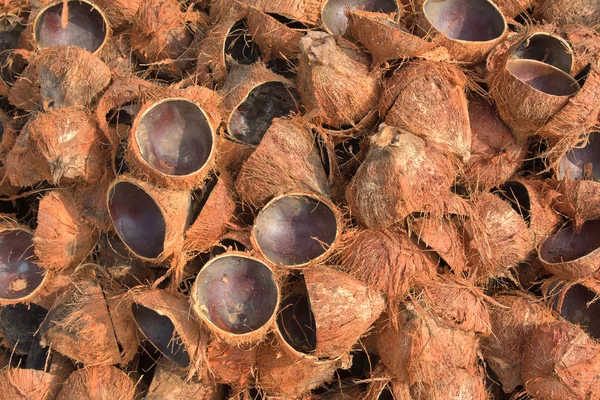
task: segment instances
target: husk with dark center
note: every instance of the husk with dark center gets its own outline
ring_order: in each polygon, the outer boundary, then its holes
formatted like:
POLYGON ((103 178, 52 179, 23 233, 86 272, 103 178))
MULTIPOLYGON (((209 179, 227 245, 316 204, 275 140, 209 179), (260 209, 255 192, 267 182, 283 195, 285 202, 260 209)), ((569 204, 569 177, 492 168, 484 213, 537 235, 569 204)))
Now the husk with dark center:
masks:
POLYGON ((263 63, 273 59, 281 58, 288 60, 294 59, 300 52, 299 42, 307 29, 294 29, 279 21, 271 15, 267 14, 260 9, 253 7, 249 7, 247 20, 248 26, 248 30, 253 40, 259 47, 263 56, 263 63))
POLYGON ((247 348, 243 348, 214 339, 209 345, 207 349, 208 368, 208 373, 215 381, 231 385, 232 387, 241 388, 250 386, 255 380, 256 361, 258 346, 254 346, 247 348))
POLYGON ((114 330, 115 336, 119 343, 121 351, 121 365, 124 366, 131 362, 137 354, 139 349, 141 337, 138 331, 134 318, 131 305, 133 300, 129 293, 121 290, 105 290, 105 297, 114 330))
POLYGON ((58 378, 54 375, 40 370, 10 368, 6 367, 0 371, 0 388, 3 398, 13 400, 19 400, 23 399, 32 400, 50 400, 55 399, 57 394, 61 389, 62 380, 58 378))
POLYGON ((580 231, 585 222, 597 219, 600 219, 600 205, 598 201, 600 194, 600 183, 589 180, 567 180, 557 184, 557 189, 560 195, 554 199, 553 204, 558 211, 572 219, 575 226, 575 231, 580 231))
POLYGON ((413 212, 426 211, 435 214, 443 213, 445 208, 444 200, 449 194, 449 189, 455 176, 455 169, 450 159, 439 146, 426 141, 412 134, 393 127, 381 124, 378 134, 371 138, 371 148, 365 160, 358 170, 347 189, 346 196, 352 215, 362 224, 370 228, 385 228, 403 220, 413 212))
POLYGON ((353 126, 357 124, 364 118, 376 107, 382 89, 379 74, 369 72, 370 63, 367 56, 358 48, 346 40, 323 33, 323 32, 309 32, 300 41, 301 53, 299 57, 298 74, 298 86, 306 112, 318 123, 337 129, 347 126, 353 126))
POLYGON ((327 196, 330 192, 320 151, 317 145, 315 135, 311 132, 310 128, 301 117, 295 117, 291 119, 275 119, 258 146, 242 167, 236 180, 236 188, 242 200, 254 207, 261 207, 274 197, 295 189, 310 191, 327 196))
POLYGON ((164 359, 160 359, 157 366, 145 399, 150 400, 168 400, 191 399, 197 399, 216 400, 221 399, 220 394, 220 386, 214 383, 193 378, 190 380, 186 380, 187 371, 179 367, 164 359))
POLYGON ((492 335, 482 340, 483 356, 490 367, 498 377, 505 392, 510 393, 523 383, 521 376, 521 359, 527 342, 536 326, 543 323, 553 321, 555 318, 550 310, 529 293, 519 291, 517 292, 497 295, 492 298, 497 303, 491 307, 490 317, 492 335))
POLYGON ((600 359, 599 354, 600 348, 597 342, 593 340, 577 326, 565 321, 558 321, 540 324, 532 332, 523 352, 522 367, 522 378, 527 392, 540 399, 596 399, 600 394, 599 381, 600 359))
POLYGON ((61 400, 79 399, 86 400, 103 400, 108 399, 133 400, 136 396, 136 385, 132 379, 123 371, 113 366, 91 366, 75 371, 67 380, 63 385, 61 390, 56 399, 61 400))

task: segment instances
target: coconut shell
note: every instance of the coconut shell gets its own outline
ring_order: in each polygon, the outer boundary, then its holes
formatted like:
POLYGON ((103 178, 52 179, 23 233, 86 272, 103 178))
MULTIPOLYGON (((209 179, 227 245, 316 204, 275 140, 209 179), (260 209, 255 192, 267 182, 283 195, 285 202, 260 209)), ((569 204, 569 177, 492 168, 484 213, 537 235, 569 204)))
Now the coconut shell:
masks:
POLYGON ((483 356, 502 384, 504 392, 511 393, 519 386, 523 384, 521 377, 521 361, 524 349, 533 331, 537 325, 555 320, 552 312, 541 303, 533 296, 525 292, 517 292, 510 294, 502 294, 492 297, 497 304, 491 307, 490 319, 492 335, 482 341, 483 356))
POLYGON ((370 63, 367 55, 349 42, 324 33, 315 31, 309 33, 301 39, 300 44, 301 53, 299 57, 298 74, 298 85, 300 94, 307 113, 314 118, 318 123, 332 128, 339 129, 345 126, 354 126, 369 114, 377 105, 382 89, 379 74, 370 73, 369 69, 370 63))
POLYGON ((101 287, 94 279, 81 279, 73 280, 72 285, 57 299, 40 328, 41 338, 40 342, 42 346, 51 348, 76 361, 90 366, 115 364, 121 361, 120 353, 113 326, 101 287))
POLYGON ((15 106, 26 111, 47 110, 65 107, 86 107, 110 84, 111 76, 109 68, 98 57, 79 47, 59 46, 40 50, 34 57, 26 69, 13 86, 9 95, 9 102, 15 106))
POLYGON ((350 351, 360 338, 377 319, 385 307, 386 303, 384 297, 376 291, 371 289, 364 283, 343 272, 324 266, 311 266, 303 269, 310 306, 315 320, 316 330, 316 347, 313 355, 319 358, 335 358, 350 351))
POLYGON ((593 2, 589 3, 584 1, 547 0, 542 3, 540 8, 535 11, 539 12, 539 17, 547 21, 551 21, 560 25, 582 25, 590 27, 594 27, 600 24, 600 5, 593 2))
POLYGON ((47 269, 61 269, 78 264, 87 257, 96 243, 98 237, 97 232, 93 231, 92 227, 85 222, 76 206, 75 200, 71 194, 65 191, 55 191, 43 197, 39 204, 38 215, 38 224, 33 238, 34 246, 39 265, 47 269))
POLYGON ((217 340, 213 340, 209 345, 207 349, 208 369, 210 374, 216 381, 231 385, 231 386, 240 388, 247 387, 255 381, 254 375, 256 367, 256 358, 259 347, 255 346, 248 348, 242 348, 217 340))
POLYGON ((385 83, 385 88, 379 104, 380 115, 385 118, 385 123, 405 130, 411 133, 439 145, 467 161, 470 155, 471 139, 471 130, 469 122, 468 103, 465 93, 466 77, 461 70, 451 64, 429 61, 416 61, 408 64, 395 72, 385 83))
POLYGON ((361 224, 370 228, 385 228, 403 220, 413 212, 426 211, 438 214, 445 209, 444 200, 454 179, 455 170, 449 157, 437 146, 410 133, 382 124, 377 134, 371 138, 371 149, 347 189, 346 196, 352 214, 361 224))
POLYGON ((600 219, 600 205, 598 201, 600 194, 600 183, 595 181, 585 180, 567 181, 559 183, 557 187, 560 194, 554 201, 554 207, 560 212, 573 220, 576 232, 581 230, 585 222, 597 219, 600 219))
POLYGON ((52 374, 43 371, 30 369, 3 368, 0 372, 0 389, 2 392, 2 397, 7 400, 19 400, 23 399, 34 400, 50 400, 55 399, 60 389, 62 381, 52 374))
POLYGON ((289 119, 275 119, 257 148, 244 164, 236 180, 236 187, 241 199, 254 207, 261 207, 272 198, 295 189, 304 190, 326 195, 330 192, 322 159, 315 137, 303 119, 299 117, 289 119))
POLYGON ((248 26, 248 30, 253 40, 259 47, 263 56, 263 62, 273 59, 280 58, 289 60, 295 58, 300 52, 299 42, 302 37, 305 33, 306 29, 293 28, 279 21, 273 16, 266 13, 254 7, 249 7, 247 20, 248 26))
POLYGON ((523 163, 527 154, 527 147, 525 143, 518 143, 507 126, 500 118, 494 108, 481 99, 470 101, 468 106, 470 125, 472 134, 471 157, 461 172, 460 183, 467 186, 472 190, 486 191, 503 183, 510 178, 523 163))
POLYGON ((191 197, 189 191, 162 189, 128 175, 123 175, 113 182, 107 193, 107 206, 111 220, 118 235, 132 253, 143 260, 158 263, 162 262, 174 253, 180 251, 183 245, 183 236, 189 216, 191 203, 191 197), (126 213, 132 213, 136 218, 132 220, 127 219, 123 220, 114 203, 115 187, 120 184, 125 184, 125 190, 118 199, 126 202, 124 205, 126 213), (160 235, 160 229, 155 226, 163 226, 163 238, 156 237, 153 243, 163 247, 159 250, 149 248, 147 238, 142 239, 136 236, 144 236, 148 223, 152 224, 160 235), (146 207, 142 210, 136 211, 136 205, 141 197, 146 207), (147 222, 157 218, 163 221, 157 223, 147 222), (122 225, 123 221, 127 221, 127 225, 122 225))
POLYGON ((140 344, 140 338, 131 307, 132 303, 132 298, 126 293, 113 292, 109 291, 105 291, 105 296, 115 335, 119 343, 121 350, 121 366, 126 365, 134 359, 138 352, 140 344))
MULTIPOLYGON (((195 221, 187 229, 185 235, 185 250, 192 251, 204 252, 214 245, 225 232, 227 226, 232 220, 236 205, 233 183, 231 176, 226 172, 221 172, 217 182, 213 189, 209 192, 204 194, 207 198, 203 204, 199 214, 195 221)), ((210 190, 210 186, 207 185, 206 190, 210 190)))
POLYGON ((220 394, 219 385, 195 379, 186 380, 187 371, 163 359, 159 361, 145 399, 150 400, 168 400, 191 399, 197 399, 216 400, 221 399, 220 394))
POLYGON ((599 345, 586 334, 577 326, 565 321, 559 321, 540 324, 532 332, 523 352, 522 367, 522 376, 526 391, 540 399, 597 399, 600 394, 600 383, 598 379, 600 367, 599 345))
POLYGON ((134 381, 124 372, 113 366, 92 366, 75 371, 67 380, 58 395, 57 400, 81 399, 82 400, 107 400, 111 399, 132 400, 136 397, 136 390, 134 381))

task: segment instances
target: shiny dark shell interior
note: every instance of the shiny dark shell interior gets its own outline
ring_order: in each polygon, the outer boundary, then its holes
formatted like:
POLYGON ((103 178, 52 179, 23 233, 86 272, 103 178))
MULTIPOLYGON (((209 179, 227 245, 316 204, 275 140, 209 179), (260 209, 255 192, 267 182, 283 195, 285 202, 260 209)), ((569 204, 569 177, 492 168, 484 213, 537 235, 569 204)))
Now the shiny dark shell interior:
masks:
POLYGON ((532 60, 512 60, 507 63, 507 69, 521 81, 541 92, 555 96, 571 96, 577 93, 580 87, 578 83, 570 76, 562 71, 547 64, 532 60))
POLYGON ((562 157, 559 165, 558 178, 563 180, 567 175, 570 180, 585 179, 600 182, 600 133, 596 132, 589 135, 589 142, 584 146, 579 146, 575 147, 562 157))
POLYGON ((307 293, 294 293, 287 296, 283 299, 277 319, 278 329, 284 339, 291 347, 300 352, 307 354, 313 352, 316 348, 316 324, 307 293))
POLYGON ((31 233, 21 230, 16 229, 14 230, 6 230, 0 233, 0 298, 12 300, 23 298, 34 292, 42 282, 44 278, 44 269, 40 268, 35 262, 35 258, 31 233))
POLYGON ((592 220, 583 224, 580 233, 575 233, 572 226, 571 226, 556 233, 544 241, 540 249, 540 257, 547 262, 554 263, 573 261, 583 257, 599 249, 600 247, 600 220, 592 220))
POLYGON ((569 75, 572 69, 573 59, 572 50, 567 47, 564 42, 555 36, 544 33, 539 33, 530 36, 520 44, 515 50, 513 54, 516 58, 535 60, 551 65, 563 71, 569 75))

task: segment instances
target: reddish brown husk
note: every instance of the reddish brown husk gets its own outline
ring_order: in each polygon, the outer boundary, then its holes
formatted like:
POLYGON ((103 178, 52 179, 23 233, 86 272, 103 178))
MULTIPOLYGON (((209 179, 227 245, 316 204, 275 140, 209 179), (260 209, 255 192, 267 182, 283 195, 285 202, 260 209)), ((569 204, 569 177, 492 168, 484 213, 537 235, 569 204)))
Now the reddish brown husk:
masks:
POLYGON ((207 348, 208 370, 208 375, 216 381, 231 385, 232 387, 239 388, 247 387, 255 381, 254 375, 256 367, 256 361, 258 346, 253 346, 249 348, 242 348, 217 340, 213 340, 207 348))
POLYGON ((521 215, 514 210, 511 205, 500 198, 490 193, 482 193, 473 199, 474 209, 473 214, 465 222, 465 243, 468 262, 472 270, 472 275, 480 279, 507 274, 510 268, 525 260, 535 247, 534 236, 521 215))
POLYGON ((63 385, 61 390, 56 399, 61 400, 79 399, 100 400, 108 399, 133 400, 136 395, 136 385, 132 379, 124 372, 113 366, 91 366, 74 371, 63 385))
POLYGON ((91 279, 73 279, 72 284, 54 304, 40 328, 42 346, 48 346, 71 359, 89 366, 117 364, 121 361, 120 353, 107 306, 101 287, 95 280, 91 279))
POLYGON ((531 8, 537 4, 539 0, 496 0, 494 2, 500 10, 507 18, 507 19, 511 19, 531 8))
POLYGON ((555 320, 551 311, 530 294, 523 292, 516 292, 507 294, 502 294, 492 297, 496 304, 491 307, 490 317, 492 335, 484 339, 482 343, 483 355, 487 363, 498 377, 506 393, 512 393, 517 386, 522 385, 521 372, 521 361, 524 349, 534 329, 537 325, 555 320))
POLYGON ((0 130, 1 134, 0 145, 0 162, 4 163, 6 156, 16 143, 16 139, 19 133, 19 131, 15 128, 14 123, 12 116, 3 111, 0 111, 0 130))
POLYGON ((428 61, 416 61, 408 64, 397 71, 385 83, 385 88, 379 106, 380 115, 384 116, 386 124, 402 128, 415 135, 436 143, 467 161, 470 155, 471 139, 471 130, 469 122, 468 103, 465 93, 466 77, 459 68, 447 63, 428 61))
POLYGON ((127 29, 134 19, 139 8, 143 1, 141 0, 95 0, 94 2, 104 13, 111 28, 116 31, 127 29))
POLYGON ((580 231, 584 223, 596 219, 600 219, 600 183, 595 181, 587 180, 565 180, 556 185, 558 192, 561 194, 555 198, 552 205, 560 212, 573 220, 576 232, 580 231))
POLYGON ((148 400, 169 400, 192 399, 197 399, 216 400, 220 399, 220 386, 213 383, 204 381, 194 378, 186 380, 187 371, 164 359, 159 360, 147 394, 144 398, 148 400))
POLYGON ((46 282, 35 295, 28 300, 35 304, 40 306, 48 310, 53 306, 55 302, 71 285, 71 280, 70 275, 75 271, 75 267, 64 269, 57 271, 48 271, 47 274, 46 282))
POLYGON ((86 258, 96 243, 98 235, 85 221, 76 206, 75 200, 70 192, 56 190, 47 195, 40 201, 37 219, 38 223, 33 239, 35 252, 38 258, 38 265, 50 270, 58 270, 78 264, 86 258))
POLYGON ((109 230, 111 224, 105 199, 106 199, 108 189, 115 176, 109 171, 107 178, 98 183, 90 185, 76 185, 72 190, 77 206, 86 222, 99 231, 104 232, 109 230))
POLYGON ((306 123, 301 117, 295 117, 291 119, 275 119, 256 149, 244 164, 236 180, 236 188, 242 200, 254 207, 259 208, 265 204, 272 198, 295 189, 310 191, 324 195, 329 195, 329 189, 320 151, 316 144, 315 137, 306 123))
POLYGON ((600 373, 600 346, 577 326, 565 321, 558 321, 538 325, 532 332, 527 344, 524 348, 522 363, 522 378, 527 392, 536 397, 543 400, 574 399, 598 399, 600 395, 600 381, 598 377, 600 373))
POLYGON ((316 329, 316 346, 313 355, 319 358, 335 358, 349 352, 359 339, 377 319, 385 307, 386 303, 380 292, 371 289, 364 283, 343 272, 324 266, 311 266, 303 269, 310 306, 314 317, 316 329))
POLYGON ((248 12, 248 30, 253 40, 259 47, 263 56, 263 62, 273 59, 281 58, 286 59, 294 59, 300 52, 299 42, 306 30, 294 29, 278 21, 272 16, 254 7, 249 7, 248 12))
POLYGON ((510 130, 497 114, 494 108, 482 99, 476 99, 469 102, 468 108, 470 124, 472 134, 471 157, 461 171, 460 183, 466 185, 472 190, 486 191, 503 183, 510 178, 523 163, 527 153, 526 143, 518 144, 510 130))
MULTIPOLYGON (((127 293, 122 293, 118 291, 111 291, 105 290, 105 297, 115 334, 121 349, 121 365, 124 366, 133 360, 138 352, 140 344, 140 336, 137 329, 132 311, 132 297, 127 293)), ((111 285, 121 286, 111 281, 111 285)))
POLYGON ((332 36, 322 32, 311 31, 301 39, 300 44, 301 53, 299 57, 298 74, 298 84, 301 97, 307 113, 319 123, 329 127, 338 129, 348 125, 353 126, 357 124, 364 118, 376 107, 382 89, 380 79, 377 73, 371 73, 369 69, 370 63, 368 57, 353 44, 341 38, 332 36))
POLYGON ((52 374, 40 370, 8 368, 3 368, 0 372, 0 389, 3 398, 13 400, 27 399, 28 400, 50 400, 55 399, 57 394, 61 388, 62 380, 52 374))
POLYGON ((103 179, 108 161, 108 155, 102 145, 100 134, 95 123, 88 113, 74 108, 62 108, 34 116, 23 129, 14 147, 8 155, 6 161, 6 175, 12 184, 18 186, 31 186, 39 182, 46 180, 54 184, 82 182, 95 183, 103 179))
POLYGON ((446 207, 444 201, 449 195, 449 189, 455 177, 455 169, 449 157, 436 145, 404 131, 382 124, 378 133, 371 138, 371 149, 347 189, 346 196, 352 215, 362 224, 370 228, 385 228, 403 220, 413 212, 426 211, 436 215, 444 213, 446 207))
POLYGON ((232 219, 236 208, 235 193, 231 176, 226 172, 223 171, 219 173, 218 181, 203 206, 197 218, 186 230, 184 248, 189 252, 204 252, 217 243, 232 219))
POLYGON ((111 74, 109 68, 95 55, 82 48, 66 46, 57 46, 43 49, 36 53, 23 73, 15 83, 10 91, 9 98, 10 103, 17 107, 27 111, 47 110, 65 107, 86 107, 111 83, 111 74))
POLYGON ((547 0, 541 3, 541 7, 536 10, 538 17, 546 21, 551 21, 560 25, 580 25, 590 27, 595 27, 600 24, 600 5, 596 2, 565 0, 547 0))
MULTIPOLYGON (((282 2, 276 2, 264 0, 250 0, 243 3, 260 10, 265 13, 281 15, 291 20, 298 21, 304 24, 311 25, 315 25, 319 23, 321 0, 293 0, 282 2)), ((244 4, 234 0, 216 0, 211 2, 210 9, 210 15, 211 19, 219 21, 232 14, 237 13, 245 9, 244 4)))

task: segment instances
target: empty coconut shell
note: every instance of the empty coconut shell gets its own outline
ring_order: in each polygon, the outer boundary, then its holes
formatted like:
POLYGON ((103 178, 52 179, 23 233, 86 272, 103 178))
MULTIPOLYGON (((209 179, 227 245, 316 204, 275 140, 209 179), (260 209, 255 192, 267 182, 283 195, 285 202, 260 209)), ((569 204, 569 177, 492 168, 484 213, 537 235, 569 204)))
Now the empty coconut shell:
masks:
POLYGON ((209 261, 202 269, 198 275, 192 289, 191 298, 193 308, 197 316, 220 338, 230 343, 239 344, 257 342, 262 340, 274 322, 280 299, 279 286, 273 275, 273 271, 264 263, 241 252, 227 252, 209 261))
POLYGON ((526 33, 525 36, 517 35, 509 39, 508 43, 514 43, 513 47, 509 48, 508 54, 511 58, 531 60, 536 60, 553 66, 563 71, 568 74, 571 74, 575 56, 570 44, 565 40, 554 32, 554 26, 541 25, 533 28, 533 34, 526 33))
POLYGON ((348 10, 362 10, 373 13, 377 13, 383 16, 394 13, 400 16, 403 12, 403 6, 401 1, 393 0, 374 0, 376 1, 360 0, 349 1, 341 0, 327 0, 322 2, 321 15, 321 19, 324 29, 329 33, 333 35, 340 36, 344 35, 349 24, 348 18, 345 12, 348 10))
POLYGON ((10 400, 19 400, 23 399, 34 400, 47 400, 54 399, 61 388, 62 380, 54 375, 40 370, 28 369, 4 368, 0 371, 0 388, 3 398, 10 400))
POLYGON ((546 298, 548 304, 566 320, 578 325, 591 337, 595 339, 600 339, 600 324, 595 316, 600 309, 600 304, 596 300, 598 287, 595 278, 577 283, 569 282, 565 283, 559 279, 555 278, 551 278, 544 283, 542 290, 546 298))
POLYGON ((295 191, 273 198, 269 203, 265 205, 256 218, 252 231, 251 240, 254 248, 270 263, 287 267, 298 268, 323 261, 329 257, 339 243, 343 226, 342 216, 337 207, 326 197, 306 192, 295 191))
POLYGON ((80 399, 85 400, 103 400, 108 399, 133 400, 136 396, 136 390, 134 381, 124 372, 117 368, 112 366, 92 366, 74 371, 63 385, 61 390, 56 399, 59 400, 80 399))
POLYGON ((299 44, 300 40, 307 30, 307 26, 297 21, 288 19, 280 14, 268 14, 255 7, 249 7, 247 20, 248 30, 253 40, 258 46, 263 56, 263 63, 271 59, 278 58, 289 60, 295 58, 300 52, 299 44))
POLYGON ((185 379, 188 371, 166 360, 162 359, 158 361, 157 366, 145 399, 150 400, 168 400, 191 399, 196 399, 217 400, 221 399, 219 385, 194 378, 190 380, 185 379))
POLYGON ((249 348, 243 348, 218 340, 212 340, 207 349, 208 369, 211 377, 218 382, 225 383, 238 388, 247 387, 254 382, 254 378, 256 367, 256 361, 258 346, 252 346, 249 348))

